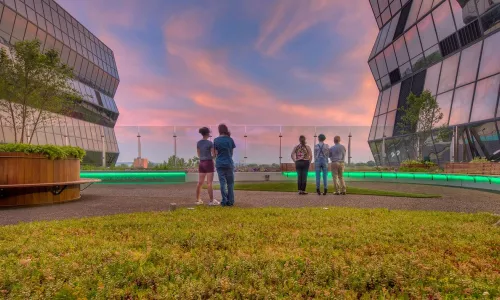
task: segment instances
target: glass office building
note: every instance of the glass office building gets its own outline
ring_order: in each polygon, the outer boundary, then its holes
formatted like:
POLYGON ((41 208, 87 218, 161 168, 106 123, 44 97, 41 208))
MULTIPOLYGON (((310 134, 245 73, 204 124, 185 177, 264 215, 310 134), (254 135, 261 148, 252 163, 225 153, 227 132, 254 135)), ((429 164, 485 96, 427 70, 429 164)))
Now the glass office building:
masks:
POLYGON ((419 96, 424 90, 429 90, 436 99, 444 115, 442 123, 449 126, 454 135, 447 140, 437 138, 436 134, 425 138, 422 156, 440 164, 451 161, 469 161, 476 157, 484 157, 490 160, 500 161, 500 108, 499 104, 500 78, 500 0, 370 0, 371 7, 380 30, 368 60, 369 66, 380 92, 369 136, 369 144, 375 160, 380 164, 397 165, 404 160, 417 158, 415 145, 411 145, 410 138, 400 134, 397 125, 402 116, 398 109, 405 105, 410 91, 419 96))
MULTIPOLYGON (((70 84, 84 96, 84 101, 68 115, 54 115, 50 123, 40 125, 36 131, 26 133, 32 135, 32 144, 47 144, 79 146, 88 151, 83 163, 92 164, 101 164, 103 147, 105 148, 107 163, 115 163, 118 157, 119 151, 114 131, 114 127, 119 114, 114 99, 119 82, 119 77, 113 51, 101 41, 53 0, 0 0, 0 47, 6 48, 17 41, 39 39, 43 50, 54 48, 60 53, 62 62, 74 68, 75 80, 70 84)), ((14 132, 6 120, 5 116, 0 116, 0 143, 14 142, 14 132)))

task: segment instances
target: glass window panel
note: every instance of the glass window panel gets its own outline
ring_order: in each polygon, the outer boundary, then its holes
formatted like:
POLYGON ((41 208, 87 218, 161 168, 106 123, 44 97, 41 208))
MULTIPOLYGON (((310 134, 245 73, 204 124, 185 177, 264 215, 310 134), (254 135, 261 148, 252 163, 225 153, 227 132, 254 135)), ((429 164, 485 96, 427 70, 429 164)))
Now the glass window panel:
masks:
POLYGON ((439 84, 439 89, 438 93, 444 92, 454 88, 457 73, 459 58, 459 53, 458 53, 450 57, 443 61, 442 71, 441 72, 439 84))
POLYGON ((423 52, 422 49, 416 26, 415 26, 405 33, 405 38, 408 49, 409 55, 410 53, 410 58, 414 58, 415 57, 423 52))
MULTIPOLYGON (((383 89, 382 88, 382 86, 380 80, 376 80, 376 83, 379 90, 383 89)), ((107 91, 112 94, 111 80, 108 85, 107 91)))
POLYGON ((2 15, 2 18, 0 22, 0 30, 4 31, 10 35, 14 26, 15 19, 16 15, 16 13, 10 9, 6 7, 4 7, 2 15))
POLYGON ((425 15, 427 13, 428 13, 431 8, 432 8, 433 0, 423 0, 420 10, 418 18, 419 19, 425 15))
POLYGON ((35 24, 37 24, 37 20, 35 11, 30 8, 28 8, 27 11, 27 16, 29 21, 35 24))
POLYGON ((28 23, 24 39, 27 40, 32 40, 36 39, 37 27, 31 23, 28 23))
POLYGON ((440 50, 439 45, 436 45, 428 49, 424 52, 424 54, 426 61, 426 65, 430 65, 442 59, 441 51, 440 50))
POLYGON ((404 78, 408 76, 412 73, 412 71, 411 66, 409 61, 408 63, 407 63, 400 67, 400 70, 401 78, 404 78))
POLYGON ((416 22, 420 7, 421 7, 422 1, 423 0, 413 0, 411 9, 408 16, 406 26, 405 25, 405 30, 407 29, 416 22))
POLYGON ((450 7, 448 1, 445 2, 435 9, 432 13, 438 36, 439 41, 440 41, 447 37, 456 31, 450 7))
POLYGON ((372 9, 374 16, 377 17, 380 13, 378 5, 378 1, 376 0, 370 0, 370 5, 372 9))
POLYGON ((381 15, 381 19, 383 24, 387 23, 391 17, 390 10, 388 7, 381 15))
POLYGON ((386 41, 387 36, 390 26, 391 23, 387 23, 382 29, 380 39, 378 43, 377 49, 375 53, 376 53, 380 52, 383 48, 385 44, 385 39, 386 41))
POLYGON ((433 8, 436 7, 444 1, 445 0, 434 0, 433 7, 433 8))
MULTIPOLYGON (((383 77, 382 76, 381 81, 382 89, 384 89, 390 87, 391 84, 389 76, 388 75, 383 77)), ((116 91, 117 86, 116 82, 115 85, 113 87, 113 91, 116 91)))
POLYGON ((453 95, 453 91, 449 91, 438 96, 436 98, 437 103, 440 109, 441 113, 443 113, 443 119, 437 125, 437 126, 446 125, 448 124, 449 115, 450 113, 453 95))
POLYGON ((424 68, 426 64, 425 59, 423 55, 424 54, 420 54, 420 55, 411 60, 413 72, 417 72, 419 70, 424 68))
POLYGON ((439 79, 441 69, 441 65, 442 63, 441 62, 427 69, 426 77, 424 86, 424 90, 428 90, 434 97, 435 94, 436 96, 439 79))
POLYGON ((399 12, 391 21, 391 22, 387 36, 385 43, 385 46, 389 45, 393 40, 394 39, 394 35, 396 30, 400 15, 399 12))
POLYGON ((423 19, 419 22, 417 26, 418 26, 419 35, 421 39, 423 49, 427 50, 429 48, 437 44, 437 37, 435 31, 433 22, 432 17, 433 16, 429 15, 423 19))
POLYGON ((381 53, 375 58, 377 65, 377 69, 378 67, 380 77, 382 77, 388 74, 388 72, 387 65, 386 65, 383 53, 381 53))
POLYGON ((46 22, 47 32, 51 35, 55 37, 55 34, 54 27, 50 22, 46 22))
POLYGON ((461 86, 469 83, 475 80, 476 78, 480 55, 482 42, 479 42, 468 48, 462 51, 461 57, 460 59, 460 63, 456 86, 461 86))
POLYGON ((44 29, 42 30, 46 30, 46 25, 45 20, 42 15, 38 14, 37 15, 37 23, 38 27, 44 29))
POLYGON ((63 48, 61 55, 61 62, 65 64, 68 64, 69 55, 70 51, 69 47, 68 47, 64 45, 63 48))
POLYGON ((456 125, 466 123, 469 121, 469 117, 472 103, 472 99, 474 90, 474 84, 470 84, 457 89, 456 88, 452 106, 452 110, 450 118, 450 125, 456 125))
POLYGON ((398 66, 394 50, 394 49, 391 44, 389 47, 388 47, 384 50, 384 54, 389 72, 390 72, 398 68, 398 66))
POLYGON ((24 0, 24 1, 26 4, 27 5, 30 7, 34 9, 35 5, 34 7, 34 1, 32 0, 24 0))
POLYGON ((376 131, 377 127, 378 117, 374 117, 372 123, 371 130, 370 128, 369 140, 374 140, 375 138, 376 131))
POLYGON ((495 112, 499 93, 500 79, 500 75, 496 75, 482 80, 477 83, 473 105, 471 118, 471 122, 483 120, 490 119, 495 117, 495 112))
POLYGON ((378 0, 380 11, 384 11, 388 6, 389 2, 388 4, 389 0, 378 0))
POLYGON ((481 21, 485 34, 489 34, 498 28, 498 23, 500 20, 500 6, 497 2, 485 0, 482 0, 477 3, 479 11, 479 14, 482 14, 481 21))
POLYGON ((397 59, 399 66, 401 66, 405 63, 409 61, 409 58, 407 50, 405 41, 403 36, 402 36, 393 43, 396 54, 397 59))
POLYGON ((378 116, 380 113, 380 107, 382 99, 382 92, 380 92, 379 95, 376 106, 375 111, 375 116, 378 116))
POLYGON ((468 24, 477 18, 476 6, 475 2, 479 2, 474 0, 473 1, 467 0, 466 1, 462 0, 462 6, 458 1, 450 1, 457 28, 457 30, 465 26, 465 24, 468 24))
POLYGON ((16 8, 17 12, 26 18, 27 18, 26 9, 26 7, 24 3, 19 0, 16 0, 16 8))
POLYGON ((20 40, 23 40, 27 25, 27 20, 24 18, 18 15, 15 22, 12 34, 13 37, 20 40))
POLYGON ((387 114, 386 123, 384 132, 386 137, 392 137, 395 126, 396 112, 397 111, 392 111, 387 114))
POLYGON ((391 89, 387 89, 382 92, 382 99, 380 107, 380 114, 384 114, 387 113, 390 97, 390 93, 391 89))
POLYGON ((401 7, 401 4, 399 0, 397 0, 393 1, 390 5, 390 7, 392 15, 395 15, 397 11, 398 12, 401 7))
POLYGON ((42 46, 45 46, 46 37, 46 33, 43 31, 39 29, 38 28, 37 35, 38 36, 36 36, 39 41, 41 41, 42 46))
POLYGON ((389 111, 395 110, 398 108, 398 104, 400 91, 401 83, 399 83, 393 86, 392 85, 390 99, 388 110, 389 111))
POLYGON ((482 54, 479 75, 479 79, 495 74, 500 72, 500 57, 499 53, 500 45, 500 34, 497 33, 484 40, 484 44, 482 54))
POLYGON ((377 130, 375 135, 375 139, 379 139, 383 138, 384 133, 384 129, 387 116, 387 114, 382 114, 384 115, 380 115, 379 118, 377 126, 377 130))

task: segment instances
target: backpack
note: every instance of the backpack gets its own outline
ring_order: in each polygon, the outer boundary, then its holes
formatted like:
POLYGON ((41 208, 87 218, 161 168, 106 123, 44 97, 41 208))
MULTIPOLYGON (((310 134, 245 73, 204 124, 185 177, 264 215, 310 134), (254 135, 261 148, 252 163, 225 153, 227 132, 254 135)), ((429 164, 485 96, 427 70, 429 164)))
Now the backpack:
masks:
POLYGON ((307 148, 307 146, 300 144, 298 145, 297 145, 295 149, 296 159, 299 160, 309 160, 310 158, 309 152, 307 148))

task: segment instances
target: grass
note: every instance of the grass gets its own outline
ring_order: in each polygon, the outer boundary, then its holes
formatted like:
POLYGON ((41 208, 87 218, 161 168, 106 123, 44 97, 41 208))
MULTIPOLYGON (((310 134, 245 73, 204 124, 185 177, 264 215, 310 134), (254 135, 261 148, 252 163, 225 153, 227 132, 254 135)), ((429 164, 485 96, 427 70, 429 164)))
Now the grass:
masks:
MULTIPOLYGON (((234 190, 256 191, 286 192, 297 192, 297 184, 294 182, 260 182, 258 183, 235 183, 234 190)), ((394 197, 421 198, 440 198, 441 195, 430 194, 412 193, 390 191, 376 190, 354 187, 347 187, 348 194, 361 195, 370 195, 394 197)), ((315 184, 308 184, 306 190, 310 193, 316 193, 316 188, 315 184)), ((329 193, 333 193, 334 189, 333 185, 329 185, 328 188, 329 193)), ((220 185, 214 185, 214 189, 219 189, 220 185)))
POLYGON ((171 213, 144 213, 60 221, 30 223, 0 228, 0 297, 8 299, 164 299, 198 299, 317 298, 376 299, 395 298, 434 299, 445 298, 500 297, 500 228, 492 226, 500 217, 489 214, 466 214, 435 212, 418 212, 337 208, 311 208, 295 209, 273 208, 255 209, 198 207, 194 210, 180 209, 171 213))

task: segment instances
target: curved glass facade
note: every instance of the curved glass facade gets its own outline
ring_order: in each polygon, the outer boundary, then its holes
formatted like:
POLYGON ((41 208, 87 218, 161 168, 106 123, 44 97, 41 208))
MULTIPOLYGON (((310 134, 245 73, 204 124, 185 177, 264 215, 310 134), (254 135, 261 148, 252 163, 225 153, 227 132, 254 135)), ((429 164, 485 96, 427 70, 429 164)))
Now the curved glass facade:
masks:
MULTIPOLYGON (((37 39, 41 41, 41 50, 54 49, 60 53, 61 61, 74 69, 75 79, 71 82, 72 86, 84 96, 84 102, 67 115, 54 115, 52 124, 44 124, 32 133, 34 144, 50 144, 79 146, 88 151, 83 163, 94 164, 102 164, 102 151, 104 147, 107 153, 106 158, 109 164, 117 162, 119 151, 114 129, 119 113, 114 98, 119 82, 119 77, 113 51, 101 41, 53 0, 0 0, 0 46, 5 47, 18 41, 37 39)), ((12 128, 3 120, 0 114, 0 143, 14 142, 14 133, 12 128)))
POLYGON ((380 30, 370 55, 368 63, 380 92, 369 137, 370 149, 379 164, 398 164, 406 159, 416 158, 415 145, 410 145, 410 137, 400 135, 396 124, 402 116, 398 108, 405 105, 407 96, 412 92, 417 95, 428 89, 436 98, 444 115, 442 124, 447 125, 455 132, 454 137, 448 140, 430 136, 423 141, 423 157, 441 164, 451 161, 468 161, 476 157, 484 157, 490 160, 500 160, 500 108, 499 104, 500 84, 500 0, 369 0, 380 30), (383 15, 386 10, 390 10, 390 17, 384 21, 383 15))

